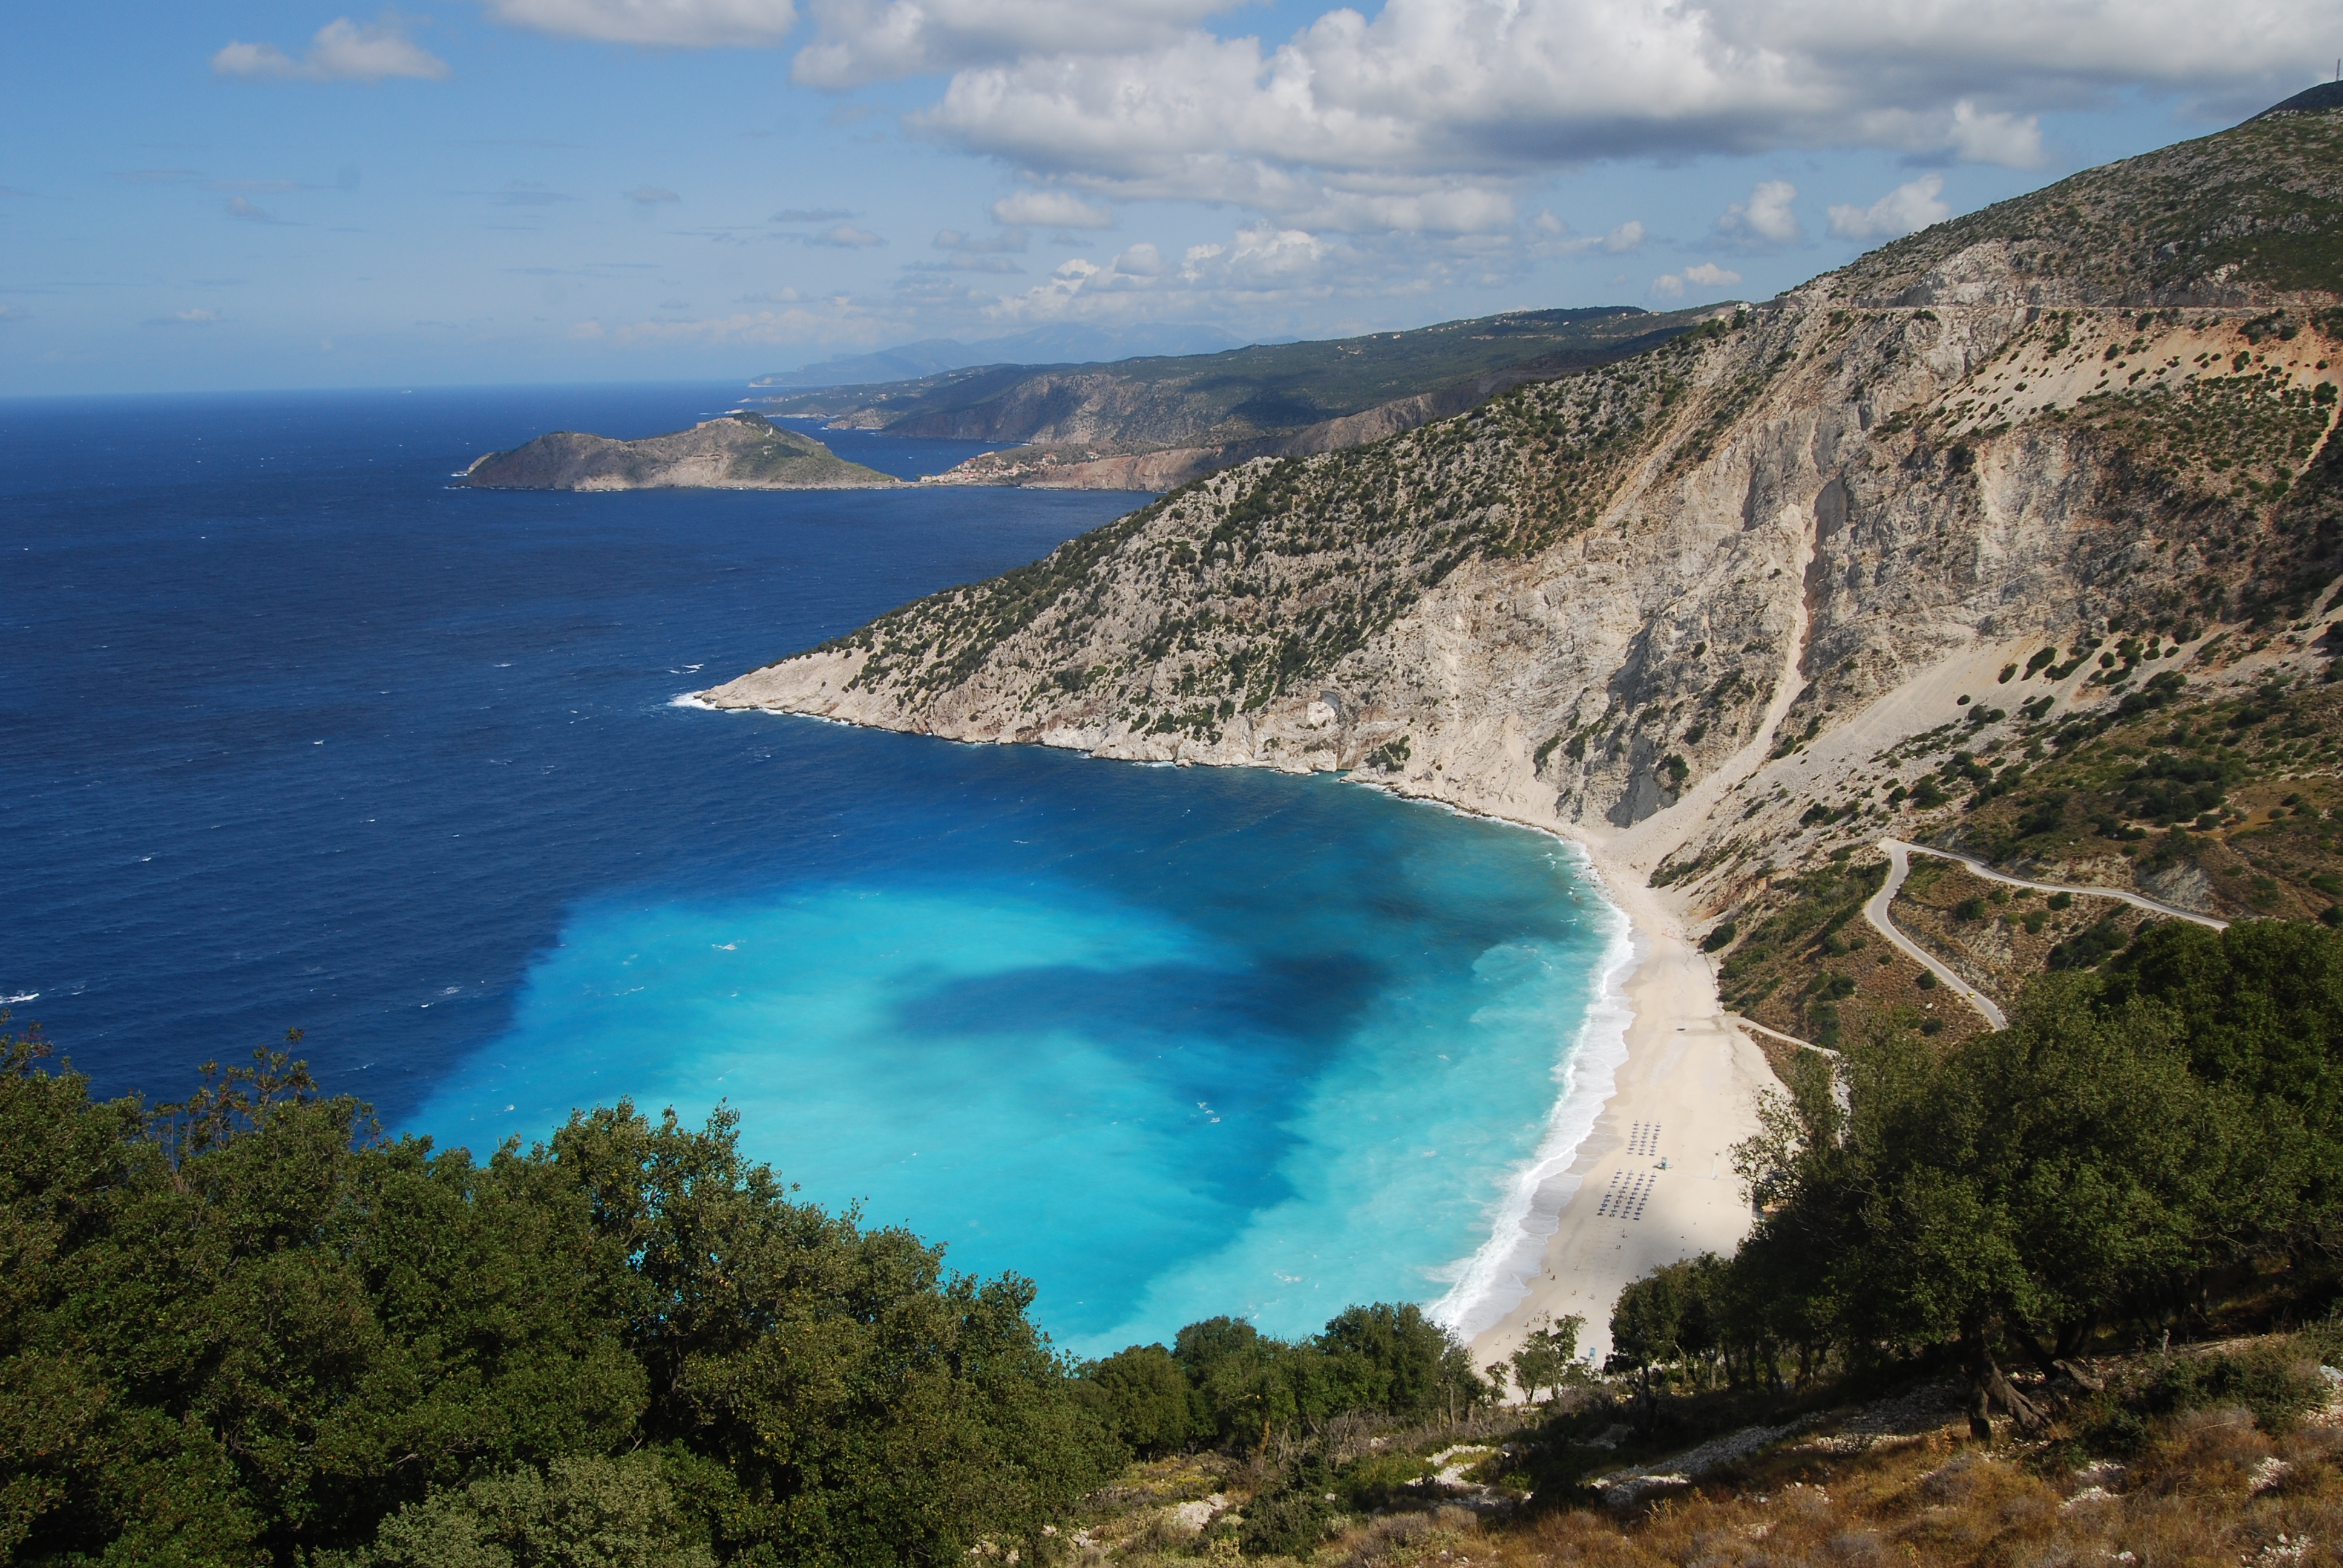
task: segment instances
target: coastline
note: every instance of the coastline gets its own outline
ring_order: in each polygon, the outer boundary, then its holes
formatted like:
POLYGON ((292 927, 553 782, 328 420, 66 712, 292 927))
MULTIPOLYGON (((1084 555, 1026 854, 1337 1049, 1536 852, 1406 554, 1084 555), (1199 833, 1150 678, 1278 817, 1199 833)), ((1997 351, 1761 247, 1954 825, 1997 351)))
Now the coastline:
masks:
POLYGON ((1476 1368, 1508 1356, 1547 1319, 1580 1315, 1579 1352, 1599 1368, 1609 1350, 1608 1315, 1622 1288, 1654 1268, 1708 1251, 1729 1256, 1755 1221, 1731 1163, 1731 1146, 1756 1134, 1758 1096, 1781 1088, 1761 1050, 1725 1015, 1713 964, 1688 935, 1678 900, 1649 885, 1648 870, 1674 843, 1655 818, 1619 834, 1560 822, 1524 802, 1411 790, 1374 782, 1367 788, 1548 834, 1576 848, 1585 873, 1623 921, 1630 952, 1590 1003, 1541 1148, 1493 1207, 1492 1234, 1433 1312, 1467 1341, 1476 1368), (1614 1215, 1604 1200, 1614 1188, 1641 1191, 1626 1214, 1614 1215), (1618 1044, 1604 1049, 1600 1035, 1620 1021, 1618 1044), (1479 1273, 1479 1292, 1464 1295, 1479 1273))
POLYGON ((1590 863, 1605 893, 1634 931, 1635 958, 1620 981, 1627 1015, 1623 1044, 1605 1094, 1563 1169, 1543 1175, 1540 1213, 1552 1212, 1536 1270, 1521 1285, 1519 1296, 1485 1325, 1463 1322, 1477 1367, 1505 1357, 1547 1319, 1575 1313, 1585 1320, 1577 1344, 1599 1368, 1610 1347, 1607 1318, 1621 1289, 1654 1268, 1707 1251, 1731 1254, 1754 1221, 1731 1163, 1731 1147, 1758 1131, 1755 1111, 1759 1095, 1775 1082, 1761 1051, 1723 1016, 1711 964, 1688 938, 1675 911, 1627 867, 1588 846, 1590 863))
MULTIPOLYGON (((1608 1315, 1621 1288, 1654 1267, 1711 1251, 1730 1254, 1754 1221, 1729 1161, 1732 1145, 1755 1134, 1757 1096, 1778 1083, 1756 1044, 1725 1020, 1710 961, 1684 933, 1685 918, 1672 897, 1648 886, 1649 869, 1694 823, 1649 820, 1617 834, 1560 821, 1544 792, 1482 791, 1452 779, 1431 790, 1360 780, 1398 797, 1548 834, 1575 847, 1603 898, 1622 919, 1630 950, 1624 963, 1606 960, 1605 982, 1580 1024, 1580 1040, 1561 1074, 1539 1151, 1491 1201, 1488 1239, 1462 1262, 1459 1280, 1429 1309, 1467 1339, 1476 1367, 1509 1355, 1544 1319, 1575 1312, 1586 1320, 1578 1345, 1599 1366, 1609 1347, 1608 1315), (1614 1185, 1642 1189, 1631 1213, 1614 1218, 1604 1198, 1614 1185), (1616 1047, 1598 1044, 1597 1015, 1624 1016, 1616 1047)), ((718 687, 684 694, 676 704, 717 711, 760 711, 853 725, 868 721, 762 700, 709 701, 718 687)), ((1015 744, 989 736, 934 736, 975 744, 1015 744)), ((1722 790, 1735 772, 1708 780, 1702 793, 1722 790)), ((1233 759, 1189 765, 1264 766, 1233 759)))

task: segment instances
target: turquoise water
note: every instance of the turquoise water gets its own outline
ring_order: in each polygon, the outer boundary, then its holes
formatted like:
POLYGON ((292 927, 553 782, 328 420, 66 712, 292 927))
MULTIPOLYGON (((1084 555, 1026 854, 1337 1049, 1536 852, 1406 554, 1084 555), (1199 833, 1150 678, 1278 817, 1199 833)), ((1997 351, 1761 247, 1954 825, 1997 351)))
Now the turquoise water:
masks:
MULTIPOLYGON (((20 626, 0 704, 12 788, 0 793, 0 1004, 43 1024, 102 1092, 180 1098, 205 1060, 229 1060, 294 1027, 323 1086, 372 1101, 386 1125, 473 1147, 545 1137, 571 1109, 627 1095, 697 1121, 729 1101, 748 1146, 817 1198, 944 1241, 957 1268, 1032 1277, 1041 1321, 1076 1349, 1111 1349, 1224 1311, 1303 1332, 1353 1300, 1428 1302, 1468 1329, 1532 1267, 1560 1155, 1593 1113, 1616 1018, 1576 1050, 1618 923, 1559 842, 1323 779, 1144 768, 675 706, 678 693, 838 634, 916 596, 1009 569, 1130 508, 1136 497, 1022 491, 485 493, 447 485, 471 457, 561 427, 643 435, 723 408, 738 388, 618 387, 0 405, 0 555, 20 626), (1570 1064, 1593 1072, 1557 1115, 1570 1064)), ((839 432, 840 452, 906 474, 940 471, 974 448, 839 432)))
MULTIPOLYGON (((1097 1354, 1221 1312, 1245 1314, 1271 1332, 1305 1332, 1356 1300, 1441 1301, 1493 1233, 1512 1178, 1536 1156, 1619 925, 1562 842, 1322 779, 1137 768, 1041 753, 854 735, 905 764, 1004 774, 1022 797, 932 801, 871 854, 842 829, 817 873, 727 899, 629 898, 581 908, 528 980, 513 1029, 439 1087, 415 1123, 477 1148, 509 1134, 538 1136, 574 1104, 625 1097, 699 1116, 720 1101, 741 1112, 745 1142, 814 1198, 947 1241, 954 1266, 1036 1278, 1040 1316, 1071 1349, 1097 1354)), ((837 739, 837 728, 762 716, 699 715, 700 721, 837 739)))

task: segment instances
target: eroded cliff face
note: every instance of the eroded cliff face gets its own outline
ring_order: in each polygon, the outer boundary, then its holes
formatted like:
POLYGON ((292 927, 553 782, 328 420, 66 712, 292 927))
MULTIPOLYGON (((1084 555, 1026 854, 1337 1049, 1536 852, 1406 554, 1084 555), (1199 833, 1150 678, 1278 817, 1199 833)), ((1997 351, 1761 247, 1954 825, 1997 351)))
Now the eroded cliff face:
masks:
MULTIPOLYGON (((2004 653, 2117 621, 2217 624, 2298 615, 2343 565, 2343 541, 2292 501, 2333 420, 2343 317, 2295 272, 2260 282, 2208 243, 2201 276, 2163 266, 2165 244, 2109 216, 2104 193, 2053 187, 2016 218, 1995 208, 1631 360, 1506 394, 1467 414, 1352 451, 1247 464, 1201 481, 1007 577, 912 604, 833 644, 703 693, 712 706, 774 708, 967 739, 1036 742, 1120 758, 1353 771, 1405 790, 1602 837, 1713 907, 1796 839, 1815 778, 1787 773, 1858 729, 1870 753, 1962 716, 1934 686, 1992 672, 2004 653), (2097 250, 2057 252, 2083 214, 2149 257, 2128 293, 2097 250)), ((2307 119, 2331 191, 2338 115, 2307 119)), ((2074 680, 2059 701, 2096 700, 2074 680)))

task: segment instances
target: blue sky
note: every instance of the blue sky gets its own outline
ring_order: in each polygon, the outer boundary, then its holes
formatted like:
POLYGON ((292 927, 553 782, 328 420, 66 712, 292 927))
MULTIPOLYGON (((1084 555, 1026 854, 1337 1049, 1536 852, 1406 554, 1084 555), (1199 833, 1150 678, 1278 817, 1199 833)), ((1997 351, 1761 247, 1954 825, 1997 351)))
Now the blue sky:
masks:
POLYGON ((2260 0, 2222 6, 1919 0, 1390 0, 1379 8, 1137 0, 451 0, 427 13, 256 3, 25 8, 0 67, 0 394, 734 377, 930 336, 980 339, 1053 323, 1202 322, 1242 337, 1341 335, 1527 307, 1765 297, 1916 225, 2029 189, 2078 168, 2217 128, 2330 74, 2343 32, 2330 4, 2260 0))

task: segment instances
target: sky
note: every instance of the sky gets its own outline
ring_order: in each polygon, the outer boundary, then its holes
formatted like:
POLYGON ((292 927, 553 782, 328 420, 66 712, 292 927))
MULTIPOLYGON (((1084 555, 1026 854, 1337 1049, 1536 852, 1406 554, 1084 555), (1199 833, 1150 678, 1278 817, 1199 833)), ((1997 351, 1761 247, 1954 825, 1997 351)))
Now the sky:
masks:
POLYGON ((1392 0, 1361 10, 1288 0, 438 0, 433 10, 342 10, 331 0, 119 1, 16 10, 0 61, 0 396, 740 377, 931 337, 976 342, 1047 325, 1202 324, 1242 338, 1348 336, 1519 308, 1618 304, 1656 308, 1771 296, 1895 236, 2106 161, 2221 128, 2337 71, 2343 13, 2328 0, 1392 0))

